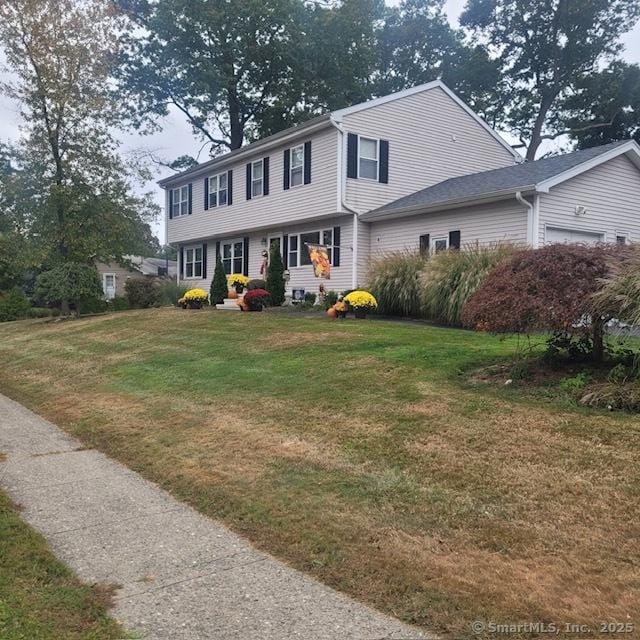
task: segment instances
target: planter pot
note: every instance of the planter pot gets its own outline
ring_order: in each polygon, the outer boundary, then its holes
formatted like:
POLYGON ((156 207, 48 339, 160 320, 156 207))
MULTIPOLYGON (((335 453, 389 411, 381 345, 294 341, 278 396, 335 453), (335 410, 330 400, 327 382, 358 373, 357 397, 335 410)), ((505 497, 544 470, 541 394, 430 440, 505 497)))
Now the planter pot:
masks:
POLYGON ((239 284, 235 284, 234 287, 237 294, 242 294, 244 290, 244 285, 239 284))
POLYGON ((198 301, 193 301, 188 304, 188 308, 191 309, 201 309, 202 307, 202 302, 198 301))
POLYGON ((365 319, 367 314, 367 311, 363 309, 356 309, 355 308, 354 313, 356 319, 365 319))

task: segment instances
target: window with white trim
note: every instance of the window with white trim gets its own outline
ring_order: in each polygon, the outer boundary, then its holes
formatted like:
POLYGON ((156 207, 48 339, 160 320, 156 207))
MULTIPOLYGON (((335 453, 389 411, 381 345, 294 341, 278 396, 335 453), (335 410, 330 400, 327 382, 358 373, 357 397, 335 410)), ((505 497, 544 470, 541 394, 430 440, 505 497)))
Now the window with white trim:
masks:
POLYGON ((241 239, 237 239, 224 242, 221 243, 222 257, 222 261, 225 273, 225 274, 229 275, 233 273, 243 273, 244 259, 244 241, 241 239))
POLYGON ((449 240, 448 236, 444 236, 440 237, 436 237, 432 239, 432 249, 433 253, 439 253, 448 249, 449 245, 449 240))
POLYGON ((628 242, 628 235, 623 233, 620 233, 616 234, 616 244, 622 245, 626 245, 628 242))
POLYGON ((187 186, 177 188, 171 190, 172 196, 172 217, 174 218, 188 214, 189 194, 188 184, 187 186))
POLYGON ((304 145, 299 145, 290 149, 290 185, 291 187, 303 184, 304 178, 304 145))
POLYGON ((289 236, 288 267, 293 267, 309 265, 311 264, 309 253, 305 244, 321 244, 327 247, 329 262, 333 265, 333 250, 334 246, 333 239, 333 228, 316 231, 302 233, 289 236))
POLYGON ((225 172, 209 178, 209 207, 223 206, 227 204, 228 198, 228 187, 227 182, 228 178, 228 174, 225 172))
POLYGON ((193 247, 185 247, 184 252, 184 259, 183 272, 185 278, 202 278, 203 256, 203 249, 202 245, 193 246, 193 247))
POLYGON ((379 140, 361 137, 359 139, 359 178, 371 179, 377 181, 379 177, 379 140))
POLYGON ((252 162, 252 197, 263 195, 264 164, 262 159, 252 162))

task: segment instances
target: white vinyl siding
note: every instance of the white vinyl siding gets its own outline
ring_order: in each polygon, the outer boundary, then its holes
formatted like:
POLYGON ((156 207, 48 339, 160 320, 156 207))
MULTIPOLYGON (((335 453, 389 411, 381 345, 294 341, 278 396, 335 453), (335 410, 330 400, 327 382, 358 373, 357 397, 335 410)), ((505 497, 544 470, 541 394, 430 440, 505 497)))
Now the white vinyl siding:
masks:
POLYGON ((461 248, 473 244, 486 245, 500 241, 525 245, 527 234, 527 210, 514 200, 507 201, 424 214, 375 222, 370 225, 370 251, 373 259, 380 257, 387 252, 419 249, 419 239, 421 235, 430 234, 430 248, 433 252, 435 240, 445 238, 448 244, 449 232, 459 230, 461 235, 461 248))
MULTIPOLYGON (((289 142, 269 150, 270 164, 270 195, 246 200, 246 165, 252 158, 246 158, 223 165, 225 170, 233 169, 233 206, 219 208, 214 216, 204 210, 204 178, 189 176, 184 179, 193 182, 192 215, 177 221, 168 219, 168 243, 187 243, 215 237, 246 235, 248 231, 258 229, 271 229, 280 225, 294 225, 310 218, 335 215, 337 208, 337 131, 333 128, 326 128, 310 136, 306 133, 305 140, 311 139, 313 147, 314 171, 312 182, 299 189, 285 190, 281 180, 284 170, 284 149, 292 148, 289 142)), ((254 159, 261 162, 265 152, 256 152, 254 159)))
POLYGON ((468 113, 439 87, 343 116, 343 130, 374 140, 383 139, 389 141, 389 183, 380 183, 373 180, 346 180, 346 203, 359 211, 368 211, 394 200, 452 177, 512 165, 516 162, 512 155, 468 113))
POLYGON ((552 187, 548 193, 540 195, 539 214, 539 241, 542 246, 547 240, 546 233, 547 228, 572 229, 588 233, 604 234, 604 241, 614 243, 618 235, 625 235, 631 243, 640 241, 640 170, 623 154, 571 179, 552 187), (576 207, 584 207, 584 214, 576 216, 576 207))

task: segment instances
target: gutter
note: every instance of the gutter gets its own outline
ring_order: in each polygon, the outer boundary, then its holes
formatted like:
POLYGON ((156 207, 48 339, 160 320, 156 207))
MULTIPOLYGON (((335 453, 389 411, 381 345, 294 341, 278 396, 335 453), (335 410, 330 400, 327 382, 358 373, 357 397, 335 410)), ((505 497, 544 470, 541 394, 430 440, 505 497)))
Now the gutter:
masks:
POLYGON ((347 204, 345 199, 346 191, 346 173, 343 169, 344 147, 344 130, 340 121, 331 116, 329 122, 335 127, 338 132, 338 140, 337 151, 338 155, 337 170, 338 174, 337 179, 338 203, 339 213, 344 209, 353 214, 352 247, 352 288, 358 288, 358 258, 359 254, 358 229, 359 216, 363 213, 347 204))

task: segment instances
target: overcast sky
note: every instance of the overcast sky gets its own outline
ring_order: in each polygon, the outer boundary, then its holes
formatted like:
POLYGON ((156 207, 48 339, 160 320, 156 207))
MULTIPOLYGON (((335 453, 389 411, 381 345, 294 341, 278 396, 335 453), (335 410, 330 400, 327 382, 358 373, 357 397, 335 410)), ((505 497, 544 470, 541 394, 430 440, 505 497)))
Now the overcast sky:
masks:
MULTIPOLYGON (((123 152, 127 152, 144 148, 152 150, 161 156, 172 159, 178 156, 187 154, 195 157, 198 153, 202 146, 202 141, 195 138, 191 130, 180 115, 173 113, 163 121, 163 131, 150 136, 144 136, 129 134, 121 136, 123 143, 123 152)), ((17 106, 4 97, 0 96, 0 140, 15 140, 19 134, 20 117, 17 106)), ((626 35, 623 40, 626 48, 623 58, 630 62, 640 63, 640 22, 626 35)), ((466 0, 446 0, 445 7, 450 21, 455 27, 466 0)), ((164 240, 164 229, 159 219, 153 226, 162 243, 164 240)), ((146 189, 154 189, 156 199, 158 203, 163 205, 161 190, 150 183, 146 189)), ((158 170, 157 180, 171 172, 158 170)), ((206 159, 205 151, 200 155, 200 160, 206 159)), ((387 0, 389 4, 396 4, 395 0, 387 0)), ((0 63, 4 62, 0 57, 0 63)))

